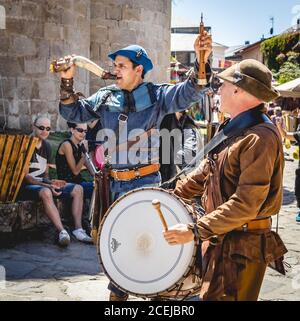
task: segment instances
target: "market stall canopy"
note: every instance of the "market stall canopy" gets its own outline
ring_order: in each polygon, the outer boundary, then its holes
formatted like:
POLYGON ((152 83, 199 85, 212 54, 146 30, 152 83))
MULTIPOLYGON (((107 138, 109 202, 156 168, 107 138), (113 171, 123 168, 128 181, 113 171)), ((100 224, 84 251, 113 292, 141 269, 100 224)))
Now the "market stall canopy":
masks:
POLYGON ((275 87, 280 93, 282 97, 289 97, 296 98, 300 98, 300 78, 298 78, 294 80, 286 83, 279 86, 275 87))

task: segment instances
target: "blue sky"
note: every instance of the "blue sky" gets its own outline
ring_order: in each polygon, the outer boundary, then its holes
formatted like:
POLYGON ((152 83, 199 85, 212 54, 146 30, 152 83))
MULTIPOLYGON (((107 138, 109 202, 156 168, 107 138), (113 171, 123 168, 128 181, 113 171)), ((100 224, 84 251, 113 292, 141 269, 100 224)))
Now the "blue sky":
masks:
POLYGON ((271 22, 269 18, 274 17, 274 24, 275 34, 278 34, 292 26, 300 16, 300 0, 248 0, 244 1, 238 0, 205 0, 173 0, 172 11, 172 21, 176 17, 197 25, 200 20, 201 11, 205 17, 205 24, 212 27, 213 40, 228 46, 233 46, 243 44, 247 40, 253 43, 261 39, 263 34, 268 38, 270 35, 271 22))

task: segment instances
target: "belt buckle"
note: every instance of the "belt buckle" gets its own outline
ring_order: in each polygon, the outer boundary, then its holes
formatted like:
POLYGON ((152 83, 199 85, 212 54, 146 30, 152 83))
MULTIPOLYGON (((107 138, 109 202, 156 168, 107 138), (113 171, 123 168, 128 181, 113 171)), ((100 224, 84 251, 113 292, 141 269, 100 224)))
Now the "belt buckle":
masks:
POLYGON ((134 168, 135 179, 137 179, 141 178, 141 176, 140 169, 138 168, 134 168))
POLYGON ((243 225, 242 228, 243 232, 247 232, 248 230, 248 223, 247 223, 243 225))

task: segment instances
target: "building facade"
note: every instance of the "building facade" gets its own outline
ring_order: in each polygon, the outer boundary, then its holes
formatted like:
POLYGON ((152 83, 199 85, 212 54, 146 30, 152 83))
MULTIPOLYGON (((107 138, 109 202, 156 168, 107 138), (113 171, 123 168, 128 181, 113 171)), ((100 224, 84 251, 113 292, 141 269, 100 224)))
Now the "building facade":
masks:
MULTIPOLYGON (((195 60, 194 43, 199 33, 199 27, 184 27, 179 26, 175 27, 172 27, 171 40, 171 53, 173 57, 176 57, 177 61, 188 68, 192 66, 195 60)), ((213 43, 213 51, 212 68, 216 71, 220 71, 220 61, 225 60, 225 52, 228 48, 227 46, 214 42, 213 43)), ((207 32, 211 33, 211 27, 206 27, 207 32)))

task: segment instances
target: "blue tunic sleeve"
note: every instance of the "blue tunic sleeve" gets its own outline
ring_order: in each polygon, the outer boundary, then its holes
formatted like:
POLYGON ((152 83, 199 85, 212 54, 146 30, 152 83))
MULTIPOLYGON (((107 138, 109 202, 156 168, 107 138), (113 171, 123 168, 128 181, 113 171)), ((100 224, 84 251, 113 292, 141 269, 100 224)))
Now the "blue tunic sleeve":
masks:
POLYGON ((74 103, 65 105, 60 103, 59 110, 61 115, 65 120, 70 121, 76 123, 86 123, 100 118, 100 114, 98 108, 100 104, 105 91, 98 90, 98 92, 86 99, 81 99, 74 103))
POLYGON ((191 107, 200 100, 208 89, 209 88, 205 88, 200 90, 198 86, 194 85, 189 79, 184 82, 176 85, 171 85, 165 84, 158 86, 157 90, 157 94, 158 102, 160 109, 159 118, 158 122, 162 122, 161 121, 165 115, 170 114, 177 112, 183 111, 191 107))

